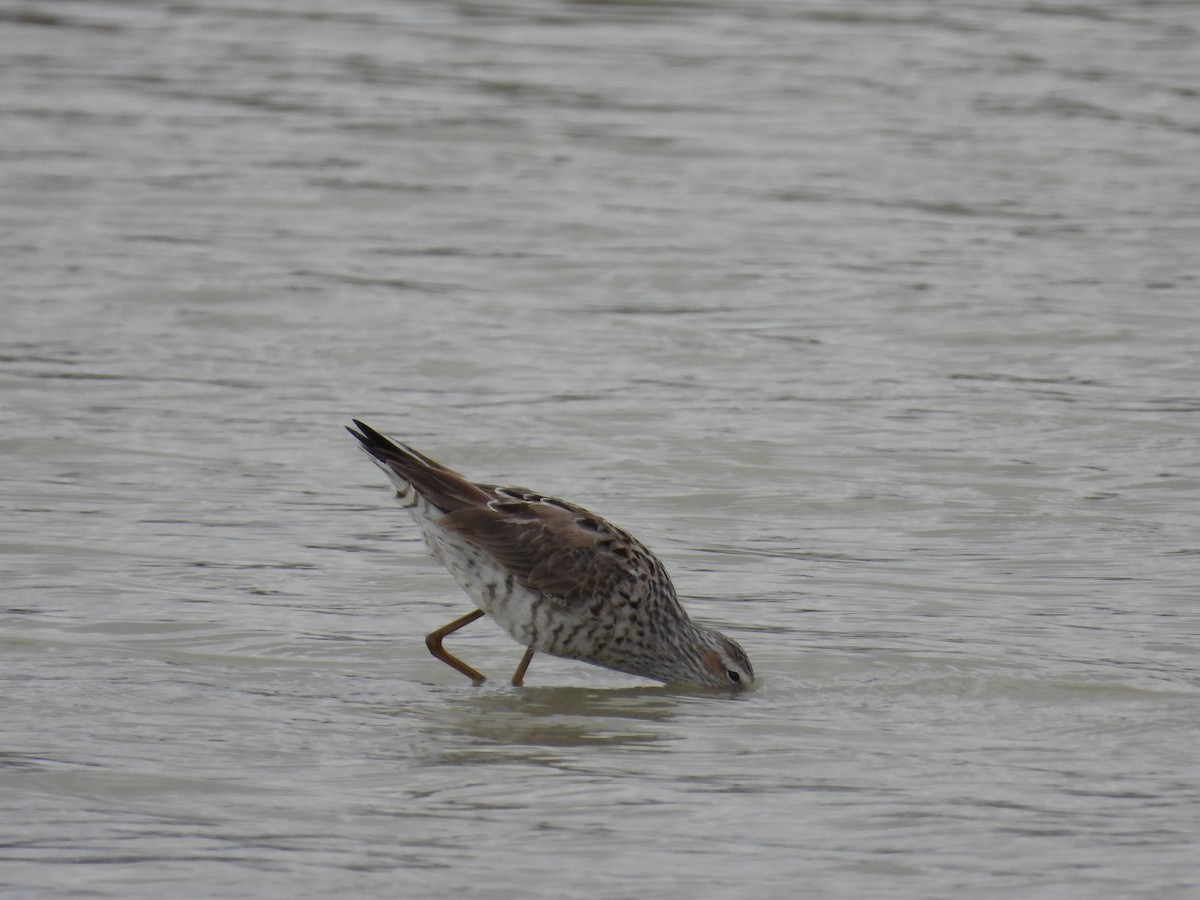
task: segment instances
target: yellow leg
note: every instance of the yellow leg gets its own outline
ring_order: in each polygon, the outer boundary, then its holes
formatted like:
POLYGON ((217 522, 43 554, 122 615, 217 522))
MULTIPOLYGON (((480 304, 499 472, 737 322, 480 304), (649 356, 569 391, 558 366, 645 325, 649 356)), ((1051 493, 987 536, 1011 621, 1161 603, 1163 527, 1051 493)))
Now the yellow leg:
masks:
POLYGON ((476 609, 426 636, 426 646, 433 656, 470 678, 477 685, 485 681, 485 676, 444 649, 442 645, 443 639, 450 634, 475 621, 485 614, 483 610, 476 609))
POLYGON ((535 651, 532 647, 528 647, 516 671, 512 677, 512 684, 515 686, 522 686, 524 676, 528 668, 535 651))

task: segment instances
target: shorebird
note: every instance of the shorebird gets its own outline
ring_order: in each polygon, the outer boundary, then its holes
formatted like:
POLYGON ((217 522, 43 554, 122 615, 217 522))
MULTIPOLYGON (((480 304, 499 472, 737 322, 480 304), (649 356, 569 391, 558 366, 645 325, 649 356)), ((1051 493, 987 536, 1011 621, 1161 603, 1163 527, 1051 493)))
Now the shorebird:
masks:
POLYGON ((430 553, 444 565, 478 608, 427 635, 426 644, 432 655, 479 684, 486 676, 445 650, 442 642, 449 635, 488 614, 527 650, 510 681, 520 687, 534 653, 542 652, 672 684, 711 687, 743 687, 754 681, 753 669, 743 649, 729 637, 689 619, 661 562, 634 537, 580 506, 522 488, 476 483, 407 446, 393 441, 356 419, 357 430, 346 428, 391 481, 398 500, 418 524, 430 553))

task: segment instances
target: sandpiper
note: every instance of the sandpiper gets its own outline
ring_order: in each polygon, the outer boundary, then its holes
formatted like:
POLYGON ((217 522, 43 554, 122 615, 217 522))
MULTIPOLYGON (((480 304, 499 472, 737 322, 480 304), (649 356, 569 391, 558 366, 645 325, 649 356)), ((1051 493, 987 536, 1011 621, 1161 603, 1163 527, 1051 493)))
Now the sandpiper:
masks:
POLYGON ((744 687, 755 679, 750 662, 739 644, 717 631, 692 621, 678 600, 672 582, 661 562, 635 538, 582 507, 522 488, 475 483, 409 447, 395 442, 355 419, 358 430, 347 428, 393 483, 398 501, 413 515, 433 556, 443 563, 478 608, 426 636, 429 652, 479 685, 486 677, 444 649, 443 638, 487 614, 527 649, 511 681, 520 687, 534 652, 543 652, 673 684, 713 687, 744 687))

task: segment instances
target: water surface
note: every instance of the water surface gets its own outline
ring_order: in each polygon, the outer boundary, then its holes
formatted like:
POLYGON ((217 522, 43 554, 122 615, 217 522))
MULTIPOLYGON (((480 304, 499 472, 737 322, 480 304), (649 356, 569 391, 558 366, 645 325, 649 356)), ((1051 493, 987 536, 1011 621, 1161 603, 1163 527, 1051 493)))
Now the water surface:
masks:
POLYGON ((1199 889, 1200 756, 1197 286, 1200 24, 1192 4, 432 2, 156 4, 26 2, 0 12, 0 253, 6 326, 0 339, 0 576, 0 893, 17 896, 796 897, 1192 897, 1199 889), (744 643, 762 683, 736 698, 666 688, 539 655, 521 691, 505 685, 521 649, 483 621, 451 639, 455 650, 495 679, 477 690, 426 653, 421 636, 469 609, 341 426, 355 415, 479 479, 523 484, 582 503, 634 532, 663 556, 692 612, 744 643))

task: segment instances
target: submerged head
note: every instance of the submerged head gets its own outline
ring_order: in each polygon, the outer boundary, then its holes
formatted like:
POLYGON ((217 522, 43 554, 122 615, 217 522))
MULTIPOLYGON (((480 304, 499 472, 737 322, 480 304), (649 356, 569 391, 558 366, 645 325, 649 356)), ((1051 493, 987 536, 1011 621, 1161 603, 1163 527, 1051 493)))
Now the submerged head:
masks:
POLYGON ((659 660, 655 672, 646 674, 670 684, 717 688, 744 688, 755 682, 753 668, 745 652, 738 643, 714 629, 689 622, 689 641, 659 660))
POLYGON ((716 687, 744 687, 754 683, 754 672, 747 655, 737 642, 716 631, 709 631, 710 635, 716 638, 717 645, 712 654, 704 657, 706 675, 711 676, 711 680, 706 679, 704 685, 716 687))

